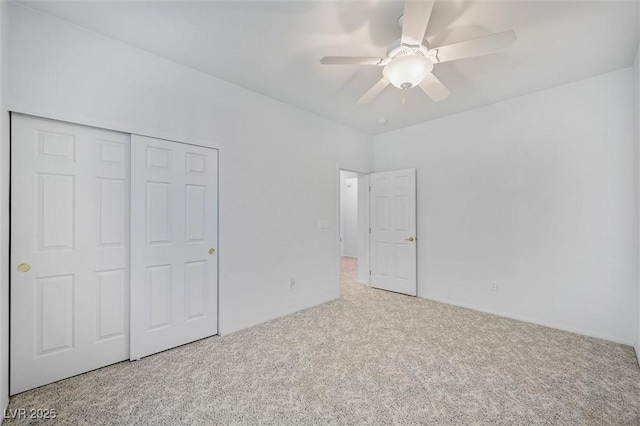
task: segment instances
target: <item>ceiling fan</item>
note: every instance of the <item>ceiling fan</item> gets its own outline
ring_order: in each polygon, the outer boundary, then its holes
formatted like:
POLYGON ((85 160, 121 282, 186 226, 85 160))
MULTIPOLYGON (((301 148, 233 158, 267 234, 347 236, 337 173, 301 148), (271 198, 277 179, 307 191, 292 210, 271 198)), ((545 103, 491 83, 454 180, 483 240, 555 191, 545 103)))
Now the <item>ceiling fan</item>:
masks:
POLYGON ((383 77, 357 101, 358 105, 366 104, 372 100, 378 95, 390 84, 398 88, 405 90, 418 86, 435 102, 441 101, 450 95, 450 91, 432 73, 435 64, 492 53, 510 46, 516 41, 515 31, 511 30, 493 34, 437 48, 430 48, 424 39, 426 30, 435 0, 426 0, 422 1, 406 1, 404 5, 404 14, 398 19, 402 26, 402 34, 400 39, 391 44, 385 57, 363 57, 329 56, 320 59, 321 64, 369 65, 383 67, 383 77))

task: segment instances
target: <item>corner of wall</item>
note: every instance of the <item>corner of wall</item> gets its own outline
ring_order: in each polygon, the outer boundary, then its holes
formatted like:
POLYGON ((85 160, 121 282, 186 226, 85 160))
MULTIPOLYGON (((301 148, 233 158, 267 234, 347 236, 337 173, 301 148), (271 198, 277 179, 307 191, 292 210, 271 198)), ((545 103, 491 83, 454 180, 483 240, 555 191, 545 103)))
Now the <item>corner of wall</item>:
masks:
POLYGON ((9 291, 9 153, 9 114, 7 110, 8 68, 8 58, 9 54, 8 37, 9 30, 8 26, 9 20, 8 15, 8 1, 0 0, 0 205, 2 209, 0 213, 0 409, 5 409, 9 401, 9 370, 8 366, 9 360, 9 305, 8 301, 9 291))
POLYGON ((636 308, 635 341, 634 349, 640 366, 640 45, 637 51, 632 69, 633 69, 634 99, 634 121, 635 151, 635 171, 636 193, 635 204, 637 223, 636 236, 637 234, 636 247, 636 308))

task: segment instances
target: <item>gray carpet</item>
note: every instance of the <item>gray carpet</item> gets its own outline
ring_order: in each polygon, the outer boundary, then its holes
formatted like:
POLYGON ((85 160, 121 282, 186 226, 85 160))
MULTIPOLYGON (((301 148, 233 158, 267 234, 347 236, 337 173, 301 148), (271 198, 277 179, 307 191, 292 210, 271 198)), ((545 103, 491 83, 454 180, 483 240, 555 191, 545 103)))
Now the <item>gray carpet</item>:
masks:
MULTIPOLYGON (((56 408, 58 417, 43 424, 143 424, 156 425, 189 424, 359 424, 616 425, 640 425, 640 370, 630 347, 438 303, 372 289, 356 284, 352 265, 347 265, 341 299, 221 338, 210 338, 134 362, 124 362, 11 397, 10 408, 56 408)), ((29 422, 5 420, 5 424, 25 424, 29 422)))

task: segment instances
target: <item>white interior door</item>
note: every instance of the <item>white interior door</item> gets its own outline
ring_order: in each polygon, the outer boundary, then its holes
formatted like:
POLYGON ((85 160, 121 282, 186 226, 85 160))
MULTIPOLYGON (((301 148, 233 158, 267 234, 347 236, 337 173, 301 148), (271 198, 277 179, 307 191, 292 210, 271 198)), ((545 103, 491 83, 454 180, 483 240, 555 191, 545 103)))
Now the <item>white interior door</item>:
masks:
POLYGON ((371 287, 417 296, 416 233, 416 174, 415 169, 408 169, 388 172, 370 174, 370 221, 371 225, 370 246, 371 272, 371 287))
POLYGON ((131 282, 131 356, 132 360, 206 337, 217 334, 217 255, 215 251, 217 243, 217 165, 217 150, 146 137, 133 135, 132 139, 131 282))
POLYGON ((13 114, 11 130, 11 298, 10 393, 14 394, 126 359, 129 353, 129 135, 98 129, 21 115, 13 114))

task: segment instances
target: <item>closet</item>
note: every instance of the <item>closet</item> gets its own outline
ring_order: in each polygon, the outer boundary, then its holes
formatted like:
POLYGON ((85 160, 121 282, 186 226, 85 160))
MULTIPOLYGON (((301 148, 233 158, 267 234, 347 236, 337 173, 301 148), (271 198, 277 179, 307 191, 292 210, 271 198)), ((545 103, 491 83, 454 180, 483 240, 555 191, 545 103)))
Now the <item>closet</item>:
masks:
POLYGON ((11 124, 11 226, 10 393, 13 394, 124 360, 135 359, 218 333, 217 235, 218 231, 218 155, 215 149, 106 130, 13 113, 11 124))

